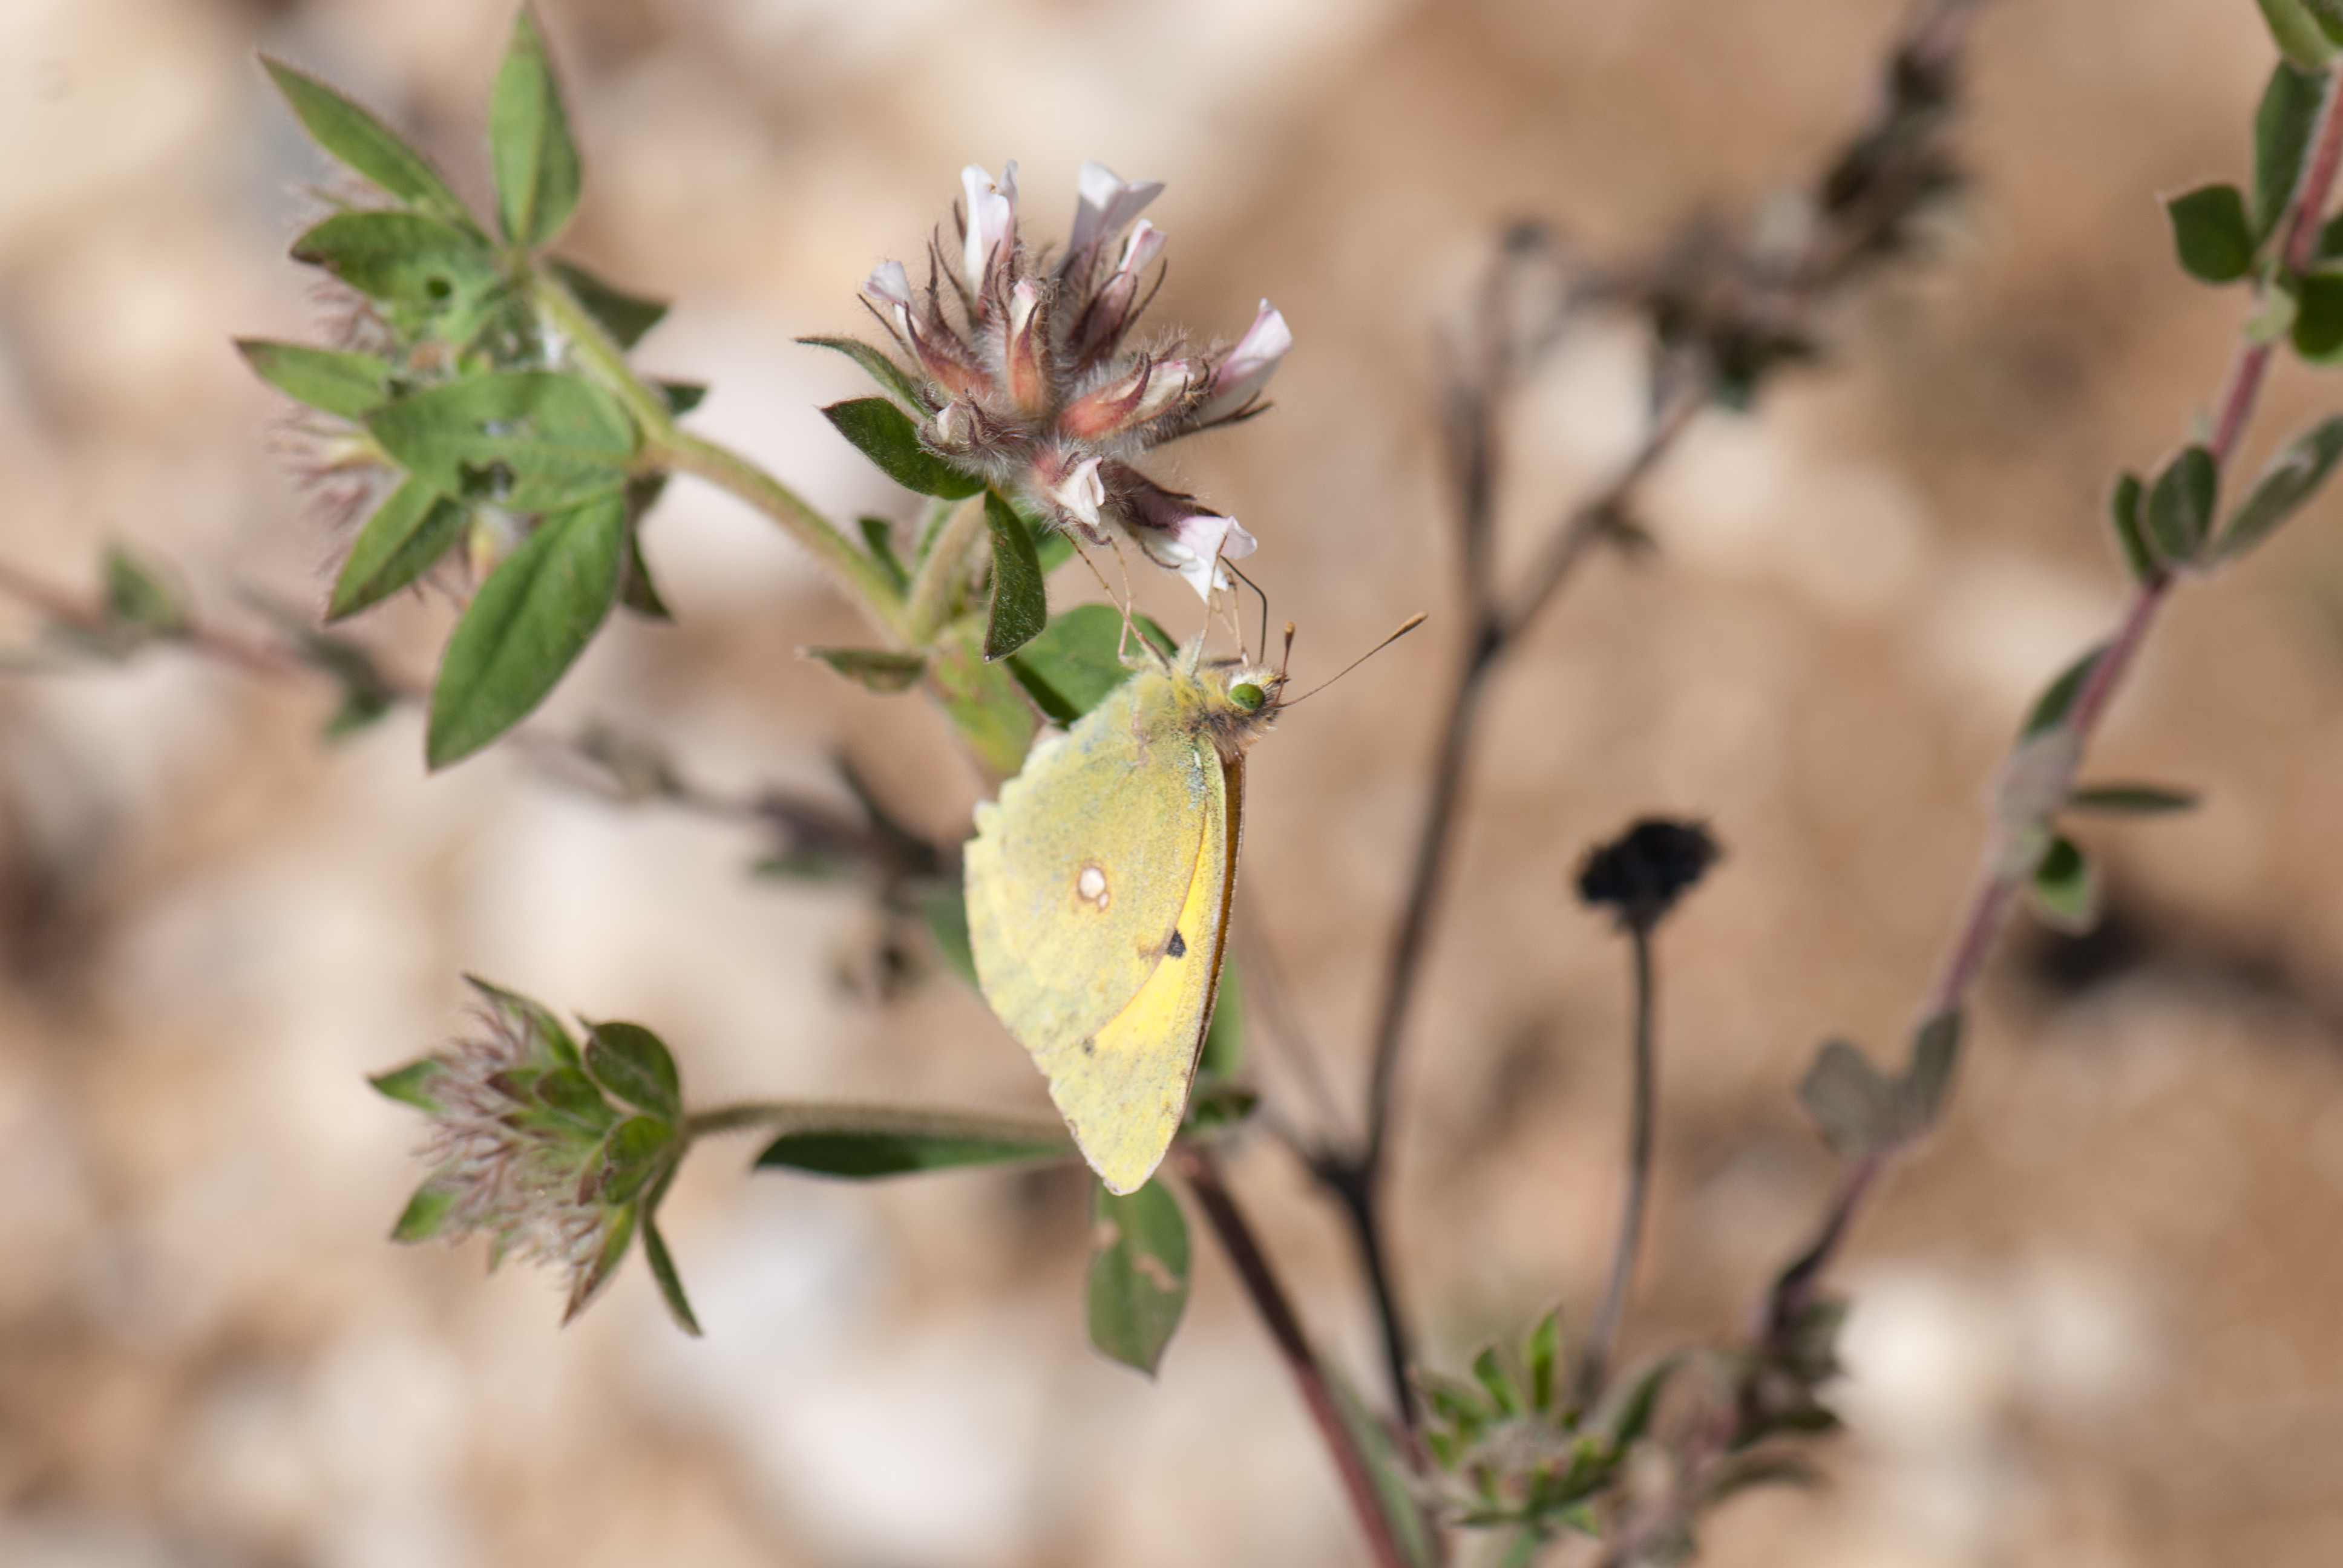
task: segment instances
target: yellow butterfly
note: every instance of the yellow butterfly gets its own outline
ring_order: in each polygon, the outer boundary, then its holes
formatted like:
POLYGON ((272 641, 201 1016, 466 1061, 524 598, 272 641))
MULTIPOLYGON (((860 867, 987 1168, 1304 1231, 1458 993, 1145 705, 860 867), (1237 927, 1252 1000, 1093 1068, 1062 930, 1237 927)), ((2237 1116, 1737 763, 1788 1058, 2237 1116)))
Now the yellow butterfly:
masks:
POLYGON ((1242 835, 1244 752, 1273 719, 1284 676, 1263 669, 1203 667, 1201 637, 1169 659, 1149 646, 1150 660, 1063 733, 1043 739, 993 802, 977 808, 977 834, 965 851, 965 891, 973 957, 983 997, 1038 1064, 1084 1156, 1111 1192, 1130 1193, 1149 1180, 1178 1130, 1218 990, 1242 835))

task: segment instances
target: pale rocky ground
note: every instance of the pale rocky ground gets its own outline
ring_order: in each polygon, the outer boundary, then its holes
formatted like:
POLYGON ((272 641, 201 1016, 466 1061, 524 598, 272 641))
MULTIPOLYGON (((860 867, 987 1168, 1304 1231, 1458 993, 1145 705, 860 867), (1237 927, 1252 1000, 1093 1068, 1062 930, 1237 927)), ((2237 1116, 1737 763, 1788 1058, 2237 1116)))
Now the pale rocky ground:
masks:
MULTIPOLYGON (((1082 1342, 1081 1182, 987 1174, 870 1191, 744 1175, 725 1149, 690 1165, 668 1224, 709 1334, 675 1334, 638 1266, 572 1329, 544 1278, 381 1240, 414 1175, 415 1120, 362 1083, 459 1024, 466 970, 591 1016, 639 1018, 677 1043, 695 1095, 880 1095, 1031 1108, 1039 1082, 978 1003, 946 981, 883 1007, 852 986, 873 931, 852 895, 749 880, 749 842, 720 826, 587 801, 498 755, 427 779, 412 715, 337 749, 314 742, 325 696, 158 654, 127 668, 0 684, 0 1562, 36 1568, 237 1564, 1299 1565, 1358 1560, 1329 1471, 1248 1308, 1202 1235, 1192 1317, 1151 1387, 1082 1342)), ((1726 1332, 1821 1202, 1831 1170, 1788 1092, 1825 1033, 1894 1041, 1969 873, 1982 781, 2033 689, 2109 620, 2120 591, 2097 506, 2107 472, 2166 449, 2217 385, 2240 306, 2173 269, 2152 193, 2236 173, 2269 48, 2246 0, 2009 0, 1983 20, 1963 141, 1976 182, 1929 266, 1868 290, 1835 317, 1835 363, 1786 378, 1754 419, 1705 418, 1651 492, 1658 559, 1594 567, 1498 687, 1459 874, 1407 1063, 1396 1225, 1404 1289, 1441 1365, 1557 1301, 1584 1321, 1616 1205, 1624 991, 1616 940, 1565 894, 1582 849, 1647 809, 1706 815, 1730 857, 1665 934, 1664 1182, 1633 1351, 1726 1332)), ((943 216, 961 163, 1021 157, 1031 212, 1054 227, 1083 156, 1169 181, 1170 314, 1232 333, 1267 293, 1298 335, 1270 418, 1198 445, 1169 470, 1245 518, 1309 679, 1421 608, 1433 625, 1285 721, 1255 755, 1245 886, 1303 1012, 1350 1082, 1453 637, 1430 387, 1434 343, 1505 217, 1546 216, 1594 255, 1641 252, 1696 206, 1735 209, 1805 172, 1867 105, 1888 0, 935 4, 929 0, 546 0, 590 175, 574 252, 679 306, 646 359, 717 387, 702 418, 831 509, 906 509, 812 412, 854 376, 791 337, 854 326, 854 286, 943 216)), ((2191 818, 2090 829, 2128 944, 2091 984, 2048 984, 2031 930, 2002 950, 1948 1131, 1892 1184, 1843 1274, 1856 1301, 1828 1489, 1738 1503, 1714 1521, 1708 1562, 1880 1567, 2332 1563, 2343 1550, 2343 505, 2329 498, 2248 566, 2181 598, 2115 716, 2097 771, 2203 789, 2191 818)), ((309 283, 282 255, 317 168, 250 61, 262 46, 347 83, 406 124, 477 195, 481 105, 510 14, 481 0, 4 0, 0 15, 0 555, 77 585, 110 538, 174 561, 207 614, 238 624, 248 591, 317 605, 336 552, 268 451, 280 408, 226 342, 314 329, 309 283)), ((647 535, 680 628, 618 627, 555 699, 552 723, 601 716, 655 738, 713 781, 823 788, 841 747, 938 835, 959 831, 975 788, 928 711, 861 695, 791 655, 857 629, 792 548, 739 506, 683 484, 647 535)), ((1586 337, 1523 410, 1511 518, 1523 540, 1631 440, 1640 385, 1632 339, 1586 337)), ((1341 1235, 1267 1144, 1236 1168, 1315 1329, 1366 1372, 1367 1330, 1341 1235)), ((410 601, 366 628, 407 670, 424 670, 447 608, 410 601)), ((2268 396, 2257 450, 2337 398, 2294 367, 2268 396)))

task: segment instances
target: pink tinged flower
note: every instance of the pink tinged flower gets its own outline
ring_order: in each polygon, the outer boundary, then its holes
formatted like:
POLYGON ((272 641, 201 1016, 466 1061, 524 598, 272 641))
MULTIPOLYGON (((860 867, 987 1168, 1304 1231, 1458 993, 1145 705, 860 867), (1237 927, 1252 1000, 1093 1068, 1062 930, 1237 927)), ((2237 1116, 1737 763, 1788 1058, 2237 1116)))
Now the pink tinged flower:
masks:
POLYGON ((900 261, 890 259, 883 262, 872 271, 862 290, 865 296, 906 315, 914 302, 906 269, 900 261))
POLYGON ((1080 397, 1068 406, 1058 420, 1061 433, 1077 439, 1092 440, 1152 419, 1185 397, 1192 382, 1193 366, 1185 359, 1142 361, 1127 374, 1080 397))
POLYGON ((1292 337, 1282 315, 1264 298, 1252 326, 1215 369, 1209 399, 1195 417, 1202 424, 1241 411, 1272 378, 1281 359, 1292 347, 1292 337))
MULTIPOLYGON (((1045 487, 1046 498, 1081 525, 1084 532, 1093 538, 1102 538, 1098 527, 1106 499, 1106 489, 1101 475, 1101 459, 1093 456, 1081 461, 1045 487)), ((1047 458, 1041 466, 1046 473, 1047 458)))
POLYGON ((971 164, 963 168, 963 182, 967 203, 964 242, 964 273, 970 287, 981 305, 986 294, 988 275, 1005 246, 1014 246, 1017 163, 1013 160, 1005 165, 1001 179, 996 183, 980 166, 971 164))
POLYGON ((1167 236, 1147 220, 1141 220, 1126 239, 1116 269, 1099 288, 1084 313, 1076 334, 1075 349, 1078 363, 1086 367, 1111 351, 1121 335, 1133 310, 1140 276, 1162 248, 1167 236))
POLYGON ((1214 512, 1190 497, 1167 491, 1126 468, 1118 473, 1118 497, 1129 531, 1154 562, 1178 572, 1207 601, 1214 588, 1230 586, 1221 562, 1250 556, 1258 543, 1234 518, 1214 512))
POLYGON ((1078 264, 1091 248, 1119 233, 1164 189, 1162 183, 1154 181, 1125 182, 1101 163, 1085 161, 1078 175, 1078 206, 1068 246, 1068 258, 1078 264))
POLYGON ((964 396, 985 384, 982 373, 960 349, 955 337, 934 329, 932 323, 923 330, 907 271, 900 261, 887 260, 872 271, 862 290, 866 297, 885 307, 928 376, 954 397, 964 396))
POLYGON ((1041 303, 1040 292, 1031 281, 1020 281, 1011 296, 1005 362, 1009 394, 1021 411, 1029 415, 1040 413, 1048 400, 1048 379, 1041 360, 1041 303))

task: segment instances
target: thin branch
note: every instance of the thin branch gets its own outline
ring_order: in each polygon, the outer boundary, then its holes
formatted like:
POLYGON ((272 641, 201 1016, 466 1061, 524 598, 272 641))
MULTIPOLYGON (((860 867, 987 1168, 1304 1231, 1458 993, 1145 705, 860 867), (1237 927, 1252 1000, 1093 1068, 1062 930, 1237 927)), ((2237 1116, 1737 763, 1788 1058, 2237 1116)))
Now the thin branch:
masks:
POLYGON ((1625 923, 1631 943, 1634 998, 1631 1044, 1633 1082, 1629 1123, 1627 1175, 1619 1229, 1607 1288, 1591 1330, 1579 1373, 1580 1405, 1591 1405, 1602 1388, 1621 1327, 1641 1245, 1652 1175, 1656 1113, 1656 1072, 1654 1022, 1654 1006, 1651 930, 1648 923, 1632 920, 1625 923))
POLYGON ((1191 1142, 1176 1143, 1172 1155, 1263 1320, 1335 1464, 1352 1509, 1379 1568, 1408 1568, 1407 1559, 1384 1512, 1371 1467, 1345 1420, 1337 1397, 1268 1261, 1206 1150, 1191 1142))

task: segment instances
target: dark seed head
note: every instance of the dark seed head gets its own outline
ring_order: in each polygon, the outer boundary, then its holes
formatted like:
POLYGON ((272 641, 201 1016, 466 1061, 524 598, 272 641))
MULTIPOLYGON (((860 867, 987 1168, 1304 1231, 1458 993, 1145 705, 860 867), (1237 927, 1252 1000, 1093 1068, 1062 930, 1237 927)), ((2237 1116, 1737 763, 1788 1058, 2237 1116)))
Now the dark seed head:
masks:
POLYGON ((1696 884, 1722 852, 1704 824, 1650 817, 1634 822, 1622 836, 1588 852, 1577 877, 1578 897, 1590 905, 1614 907, 1624 925, 1648 930, 1667 913, 1682 894, 1696 884))

